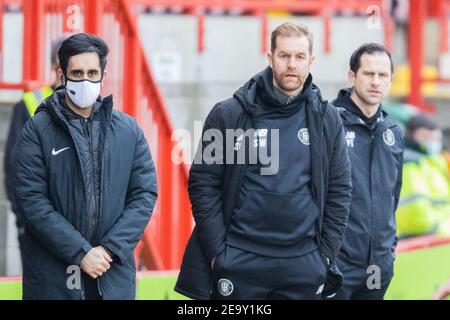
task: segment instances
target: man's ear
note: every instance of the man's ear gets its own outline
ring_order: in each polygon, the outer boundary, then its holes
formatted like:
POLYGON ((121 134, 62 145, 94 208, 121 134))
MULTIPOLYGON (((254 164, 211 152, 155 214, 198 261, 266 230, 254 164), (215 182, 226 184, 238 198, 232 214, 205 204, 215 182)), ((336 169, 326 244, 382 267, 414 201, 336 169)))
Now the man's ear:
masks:
POLYGON ((316 58, 314 54, 311 54, 310 61, 310 65, 312 65, 315 61, 316 58))
POLYGON ((61 85, 65 85, 65 82, 64 75, 61 68, 58 68, 57 71, 57 76, 60 81, 61 81, 61 85))
POLYGON ((352 86, 353 88, 355 81, 356 76, 355 73, 351 70, 349 70, 348 73, 348 80, 349 82, 352 86))
POLYGON ((273 55, 270 51, 268 52, 267 53, 268 62, 271 68, 273 69, 273 55))
POLYGON ((103 73, 101 84, 103 87, 105 76, 106 78, 107 73, 106 69, 103 73))

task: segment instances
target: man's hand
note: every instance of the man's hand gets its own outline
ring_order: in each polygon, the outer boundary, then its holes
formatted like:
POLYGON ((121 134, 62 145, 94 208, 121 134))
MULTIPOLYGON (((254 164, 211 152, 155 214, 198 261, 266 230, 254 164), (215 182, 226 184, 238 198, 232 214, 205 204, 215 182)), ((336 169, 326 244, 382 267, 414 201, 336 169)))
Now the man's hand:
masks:
POLYGON ((80 264, 81 269, 86 273, 92 278, 95 279, 101 276, 105 273, 110 269, 110 265, 113 261, 111 257, 107 252, 102 246, 98 246, 91 249, 82 260, 80 264))
POLYGON ((446 283, 441 286, 435 294, 433 298, 435 300, 443 300, 450 296, 450 281, 449 279, 446 283))

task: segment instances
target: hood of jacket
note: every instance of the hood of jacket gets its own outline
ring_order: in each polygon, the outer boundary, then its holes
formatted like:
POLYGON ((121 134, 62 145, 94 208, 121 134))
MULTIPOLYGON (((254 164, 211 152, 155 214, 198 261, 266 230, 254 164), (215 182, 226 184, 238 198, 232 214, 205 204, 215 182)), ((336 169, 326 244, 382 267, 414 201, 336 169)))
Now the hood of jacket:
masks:
POLYGON ((377 122, 385 122, 386 127, 392 127, 397 125, 389 116, 387 112, 383 109, 381 104, 377 111, 371 118, 366 117, 363 113, 351 98, 351 94, 352 90, 350 87, 346 89, 341 89, 338 94, 337 98, 331 103, 340 111, 341 117, 345 125, 353 125, 358 124, 367 125, 371 130, 375 130, 377 122))
POLYGON ((254 117, 256 116, 256 110, 261 107, 265 112, 282 114, 288 116, 298 111, 304 104, 308 100, 312 101, 315 96, 318 96, 322 100, 320 90, 313 82, 312 76, 310 73, 304 83, 302 91, 290 102, 286 104, 281 103, 274 92, 273 81, 273 74, 272 69, 269 65, 266 69, 254 76, 235 92, 233 96, 237 99, 247 113, 254 117))

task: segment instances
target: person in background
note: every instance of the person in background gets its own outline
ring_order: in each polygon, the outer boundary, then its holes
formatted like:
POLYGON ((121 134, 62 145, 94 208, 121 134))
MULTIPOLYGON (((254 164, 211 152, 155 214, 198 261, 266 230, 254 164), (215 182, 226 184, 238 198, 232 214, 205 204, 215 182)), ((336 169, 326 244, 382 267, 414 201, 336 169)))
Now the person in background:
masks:
POLYGON ((18 240, 21 257, 23 264, 23 242, 25 230, 23 221, 18 212, 18 205, 14 193, 12 153, 14 147, 19 137, 21 131, 25 124, 34 114, 40 103, 45 99, 50 96, 57 87, 61 85, 60 79, 56 76, 59 65, 57 54, 59 48, 62 42, 70 36, 69 34, 64 34, 52 42, 51 47, 51 70, 54 81, 51 86, 45 86, 37 90, 24 93, 21 100, 13 106, 13 113, 10 120, 10 125, 7 137, 5 150, 4 163, 4 181, 7 197, 10 202, 12 212, 15 214, 18 233, 18 240))
POLYGON ((398 234, 399 238, 405 238, 422 235, 450 235, 450 176, 447 163, 442 153, 442 133, 436 120, 427 114, 419 114, 411 118, 406 124, 405 159, 403 173, 404 182, 401 192, 399 207, 397 214, 398 234))

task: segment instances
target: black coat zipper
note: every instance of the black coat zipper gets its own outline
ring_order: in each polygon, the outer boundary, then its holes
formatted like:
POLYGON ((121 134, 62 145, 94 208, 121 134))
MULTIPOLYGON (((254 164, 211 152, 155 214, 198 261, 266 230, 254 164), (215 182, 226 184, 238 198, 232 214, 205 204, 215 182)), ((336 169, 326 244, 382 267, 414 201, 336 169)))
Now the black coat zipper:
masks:
MULTIPOLYGON (((95 173, 93 156, 92 147, 92 140, 91 123, 89 119, 84 119, 84 121, 87 125, 86 124, 86 129, 88 137, 87 136, 89 143, 89 160, 91 167, 91 176, 94 202, 95 206, 94 209, 97 209, 95 183, 95 173)), ((97 211, 98 210, 94 210, 94 212, 90 212, 89 221, 89 225, 92 232, 93 233, 89 232, 91 236, 91 241, 95 240, 94 239, 94 234, 98 223, 97 223, 96 219, 97 219, 95 211, 97 211)), ((90 197, 87 198, 90 199, 90 197)))
MULTIPOLYGON (((101 158, 101 170, 100 187, 98 215, 98 219, 97 224, 93 237, 94 240, 97 241, 96 237, 97 238, 100 221, 102 213, 103 193, 104 188, 103 185, 104 181, 105 163, 105 155, 107 147, 106 144, 107 139, 108 127, 105 130, 105 132, 103 144, 103 148, 101 158)), ((100 278, 97 278, 97 285, 100 296, 104 297, 103 296, 103 293, 101 289, 100 280, 100 278)))
POLYGON ((100 188, 99 193, 100 191, 99 198, 98 219, 94 234, 93 233, 93 238, 96 242, 98 240, 97 239, 101 215, 102 215, 103 191, 104 187, 103 186, 104 181, 105 161, 106 141, 106 135, 108 131, 106 128, 105 133, 105 138, 103 142, 103 149, 101 157, 101 169, 100 167, 101 173, 100 184, 100 188))

